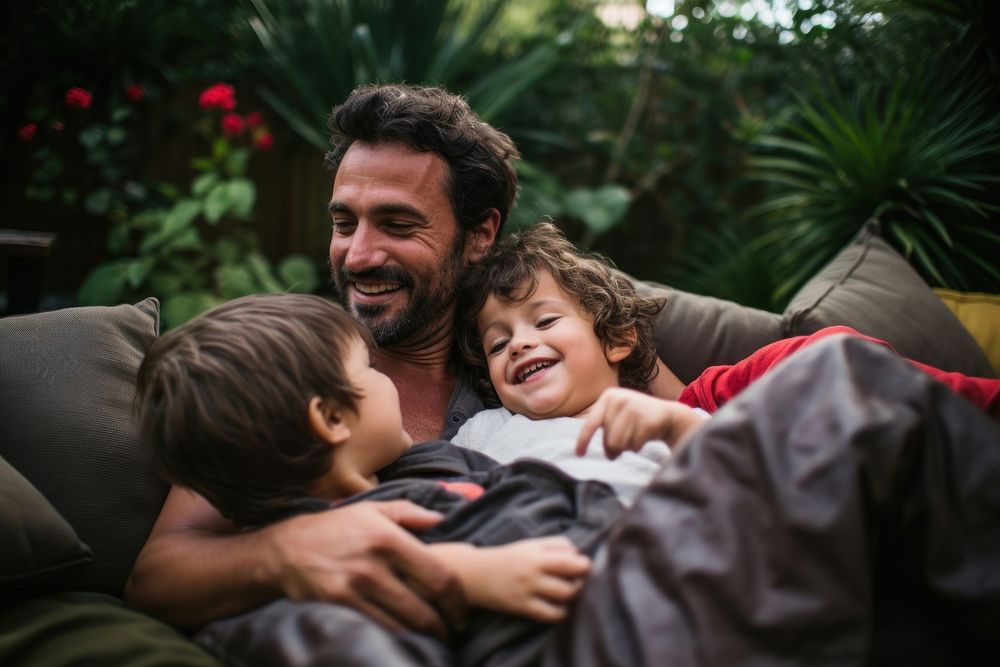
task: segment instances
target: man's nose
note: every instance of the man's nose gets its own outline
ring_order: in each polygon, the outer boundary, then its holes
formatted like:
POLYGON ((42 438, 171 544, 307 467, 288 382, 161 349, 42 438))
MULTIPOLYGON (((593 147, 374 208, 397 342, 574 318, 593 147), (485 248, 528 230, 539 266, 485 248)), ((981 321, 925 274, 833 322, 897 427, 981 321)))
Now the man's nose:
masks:
POLYGON ((366 223, 359 223, 354 232, 347 240, 348 245, 343 267, 353 272, 358 272, 379 267, 385 264, 387 256, 384 246, 382 236, 375 227, 366 223))

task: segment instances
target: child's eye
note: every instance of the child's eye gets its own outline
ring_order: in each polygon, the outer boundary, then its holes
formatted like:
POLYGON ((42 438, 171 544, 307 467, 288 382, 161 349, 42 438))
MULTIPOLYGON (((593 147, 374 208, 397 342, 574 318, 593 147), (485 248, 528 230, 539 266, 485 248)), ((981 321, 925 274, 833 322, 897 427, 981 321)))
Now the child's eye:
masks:
POLYGON ((498 353, 502 351, 506 347, 507 341, 505 340, 499 340, 490 347, 488 351, 488 355, 493 355, 498 353))
POLYGON ((536 325, 537 327, 542 328, 549 326, 553 324, 561 318, 558 316, 546 316, 540 319, 539 319, 536 325))

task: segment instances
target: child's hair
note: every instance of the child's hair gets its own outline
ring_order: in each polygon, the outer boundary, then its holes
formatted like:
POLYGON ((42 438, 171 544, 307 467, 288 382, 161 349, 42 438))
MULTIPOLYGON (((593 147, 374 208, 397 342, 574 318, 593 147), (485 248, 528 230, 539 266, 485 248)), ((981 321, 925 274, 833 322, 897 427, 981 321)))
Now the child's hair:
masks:
POLYGON ((267 523, 295 510, 295 502, 307 496, 309 488, 330 469, 331 447, 315 436, 308 421, 308 404, 315 395, 353 411, 361 394, 350 382, 343 363, 352 340, 359 339, 372 346, 369 333, 338 306, 317 296, 288 294, 250 295, 225 303, 165 334, 152 345, 139 370, 136 405, 143 436, 167 480, 200 493, 225 516, 243 526, 267 523))
POLYGON ((634 330, 635 344, 631 354, 619 364, 619 382, 623 387, 646 391, 657 374, 657 355, 653 338, 654 319, 664 305, 659 300, 638 295, 629 280, 616 271, 609 260, 598 255, 581 253, 552 223, 539 222, 498 242, 481 261, 471 266, 465 274, 458 298, 457 311, 460 315, 458 326, 457 345, 459 358, 472 369, 472 379, 478 390, 488 398, 495 400, 496 396, 489 379, 486 360, 476 321, 488 297, 494 295, 504 300, 516 303, 528 298, 537 288, 540 272, 548 271, 562 289, 578 300, 583 309, 594 318, 594 333, 606 348, 630 344, 634 330))

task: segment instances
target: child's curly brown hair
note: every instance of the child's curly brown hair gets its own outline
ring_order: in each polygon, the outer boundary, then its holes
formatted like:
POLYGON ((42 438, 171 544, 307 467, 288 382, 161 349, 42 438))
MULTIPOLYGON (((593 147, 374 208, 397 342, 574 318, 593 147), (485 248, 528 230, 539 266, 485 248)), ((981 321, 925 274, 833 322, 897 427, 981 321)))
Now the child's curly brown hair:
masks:
POLYGON ((606 348, 631 344, 634 331, 635 342, 632 352, 619 366, 619 381, 622 387, 646 391, 657 374, 657 355, 653 338, 654 319, 664 305, 661 300, 639 296, 628 279, 616 271, 609 260, 600 255, 582 253, 550 222, 540 222, 498 242, 483 259, 467 270, 458 294, 457 355, 471 373, 470 379, 481 394, 495 402, 496 396, 489 378, 486 359, 476 321, 488 297, 494 295, 503 300, 517 303, 530 297, 537 288, 540 273, 547 270, 563 290, 577 299, 584 310, 594 318, 594 333, 606 348))

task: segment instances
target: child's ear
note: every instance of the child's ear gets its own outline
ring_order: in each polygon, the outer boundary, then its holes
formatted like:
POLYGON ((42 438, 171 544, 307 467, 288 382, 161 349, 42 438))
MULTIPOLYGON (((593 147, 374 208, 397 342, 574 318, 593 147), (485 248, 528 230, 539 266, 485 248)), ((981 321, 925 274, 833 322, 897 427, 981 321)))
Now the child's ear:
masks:
POLYGON ((315 396, 310 399, 308 407, 308 417, 310 426, 315 435, 321 440, 331 445, 340 445, 347 441, 351 434, 350 429, 343 417, 342 411, 330 401, 315 396))
POLYGON ((605 354, 609 363, 619 363, 626 359, 632 352, 637 342, 637 335, 635 329, 631 328, 626 335, 627 339, 626 344, 614 346, 607 346, 605 354))

